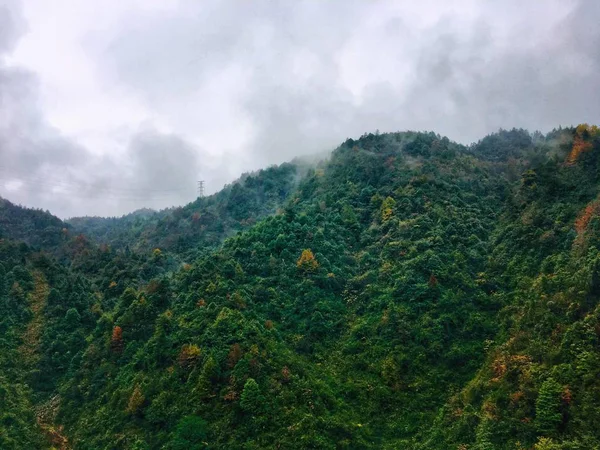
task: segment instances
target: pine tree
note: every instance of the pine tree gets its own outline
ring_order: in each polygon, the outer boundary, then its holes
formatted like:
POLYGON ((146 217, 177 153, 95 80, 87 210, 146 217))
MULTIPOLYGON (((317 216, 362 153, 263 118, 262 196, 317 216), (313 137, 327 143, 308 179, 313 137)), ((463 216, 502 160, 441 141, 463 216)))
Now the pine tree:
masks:
POLYGON ((560 410, 561 404, 562 386, 551 377, 544 381, 540 389, 536 403, 536 417, 535 421, 537 430, 541 435, 548 436, 554 436, 562 420, 562 415, 560 410))
POLYGON ((256 381, 252 378, 249 378, 246 382, 243 389, 241 396, 240 403, 241 408, 245 411, 250 413, 255 414, 259 413, 262 409, 264 401, 265 400, 260 391, 260 388, 256 381))

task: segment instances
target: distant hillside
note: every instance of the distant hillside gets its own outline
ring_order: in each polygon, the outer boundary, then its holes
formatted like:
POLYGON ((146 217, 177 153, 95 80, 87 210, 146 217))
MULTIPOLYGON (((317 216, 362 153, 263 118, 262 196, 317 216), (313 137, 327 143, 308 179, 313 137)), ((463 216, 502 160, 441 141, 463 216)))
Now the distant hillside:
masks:
POLYGON ((10 239, 24 242, 35 247, 49 248, 58 246, 64 239, 64 234, 70 227, 59 219, 48 212, 36 209, 31 209, 18 206, 5 199, 0 198, 0 239, 10 239))
POLYGON ((293 191, 301 177, 307 172, 309 165, 300 161, 295 161, 244 175, 240 179, 213 195, 198 199, 190 204, 157 212, 150 210, 141 210, 119 218, 105 218, 89 217, 73 218, 68 221, 76 231, 85 234, 99 243, 108 244, 117 249, 127 247, 134 251, 146 251, 156 248, 166 249, 178 253, 192 252, 198 248, 217 245, 226 237, 251 226, 263 217, 275 213, 284 203, 293 191))

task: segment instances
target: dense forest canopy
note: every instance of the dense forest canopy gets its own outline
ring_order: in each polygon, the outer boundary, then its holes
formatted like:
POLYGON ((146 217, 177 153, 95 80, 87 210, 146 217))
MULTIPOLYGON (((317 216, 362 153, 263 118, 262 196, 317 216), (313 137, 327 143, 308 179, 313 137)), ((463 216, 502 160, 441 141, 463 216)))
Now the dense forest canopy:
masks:
POLYGON ((22 208, 2 199, 0 207, 0 449, 40 448, 75 449, 341 449, 591 449, 600 447, 600 165, 600 130, 585 124, 543 134, 520 129, 502 130, 466 147, 432 132, 372 133, 342 143, 327 160, 311 164, 296 161, 249 174, 214 195, 159 212, 145 210, 119 218, 75 218, 64 222, 46 212, 22 208))

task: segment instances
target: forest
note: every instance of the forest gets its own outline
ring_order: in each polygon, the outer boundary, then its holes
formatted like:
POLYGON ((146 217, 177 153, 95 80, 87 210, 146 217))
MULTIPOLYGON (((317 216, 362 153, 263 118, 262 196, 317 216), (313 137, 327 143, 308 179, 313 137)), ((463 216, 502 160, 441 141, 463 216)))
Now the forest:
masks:
POLYGON ((298 160, 246 174, 216 194, 162 211, 143 210, 118 218, 81 217, 65 220, 0 199, 0 449, 134 449, 138 450, 247 449, 582 450, 600 448, 600 130, 596 126, 584 124, 545 133, 503 129, 465 146, 433 132, 368 133, 342 143, 330 156, 312 164, 298 160))

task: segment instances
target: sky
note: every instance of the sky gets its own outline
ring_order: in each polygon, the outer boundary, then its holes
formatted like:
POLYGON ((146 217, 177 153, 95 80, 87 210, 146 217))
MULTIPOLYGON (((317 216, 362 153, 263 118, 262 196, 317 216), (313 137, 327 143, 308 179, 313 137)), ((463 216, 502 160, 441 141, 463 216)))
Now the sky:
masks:
POLYGON ((418 2, 373 0, 284 1, 272 0, 106 0, 94 2, 75 0, 0 0, 0 195, 15 203, 48 210, 62 218, 85 215, 118 216, 142 207, 159 208, 182 205, 196 198, 196 180, 205 180, 207 194, 215 192, 245 172, 333 149, 347 138, 375 131, 427 130, 467 145, 500 128, 520 127, 547 132, 555 127, 600 122, 600 4, 597 0, 549 0, 542 2, 475 0, 422 0, 418 2))

